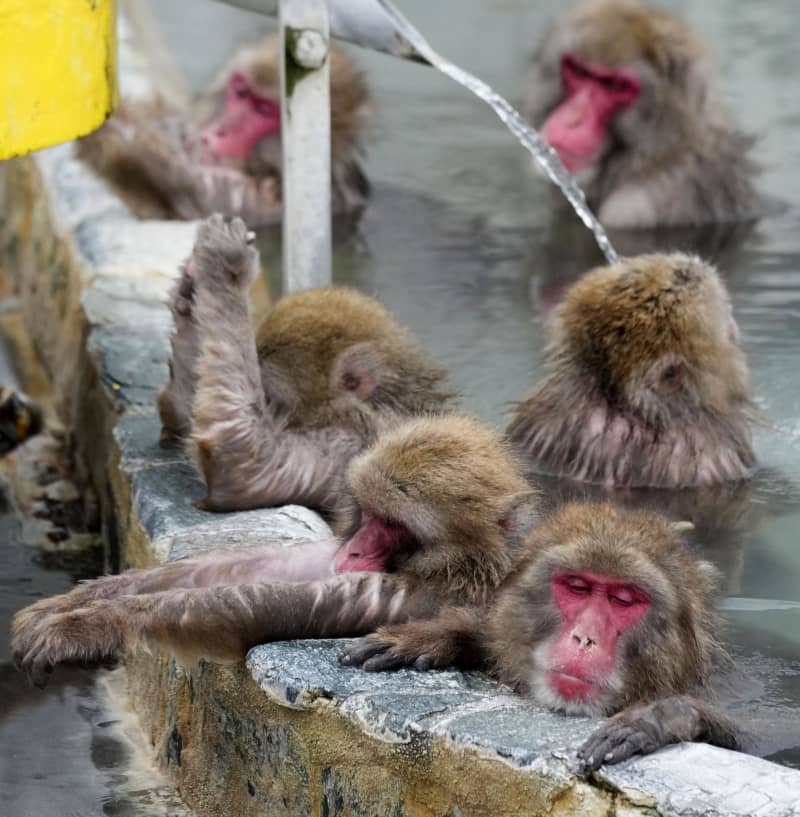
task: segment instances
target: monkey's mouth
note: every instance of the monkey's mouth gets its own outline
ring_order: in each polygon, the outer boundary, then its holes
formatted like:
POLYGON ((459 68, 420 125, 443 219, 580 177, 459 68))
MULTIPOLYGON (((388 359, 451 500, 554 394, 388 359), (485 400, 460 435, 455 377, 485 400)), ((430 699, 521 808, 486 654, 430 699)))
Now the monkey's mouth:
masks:
POLYGON ((398 521, 362 512, 362 525, 351 539, 340 548, 334 560, 334 569, 336 573, 360 571, 377 572, 390 571, 408 554, 418 547, 418 540, 405 525, 398 521))
POLYGON ((598 696, 602 690, 601 685, 593 679, 583 676, 574 675, 558 669, 548 669, 548 675, 551 688, 563 699, 569 701, 584 701, 598 696))

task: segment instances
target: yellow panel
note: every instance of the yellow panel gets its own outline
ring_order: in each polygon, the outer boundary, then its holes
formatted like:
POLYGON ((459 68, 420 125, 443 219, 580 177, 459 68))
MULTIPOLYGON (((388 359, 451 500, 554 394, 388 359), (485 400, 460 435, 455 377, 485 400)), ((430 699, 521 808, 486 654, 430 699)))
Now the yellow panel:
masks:
POLYGON ((113 110, 117 100, 116 75, 116 0, 0 0, 0 160, 83 135, 99 126, 113 110))

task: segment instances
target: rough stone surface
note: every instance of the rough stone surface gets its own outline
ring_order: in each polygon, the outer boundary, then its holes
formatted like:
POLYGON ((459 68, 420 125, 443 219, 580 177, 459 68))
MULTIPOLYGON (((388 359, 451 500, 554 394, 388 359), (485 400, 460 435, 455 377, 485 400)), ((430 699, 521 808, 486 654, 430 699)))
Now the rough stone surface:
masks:
MULTIPOLYGON (((799 814, 800 773, 759 760, 702 745, 682 746, 609 769, 587 780, 577 775, 573 750, 594 728, 591 719, 561 717, 496 687, 480 675, 454 672, 370 675, 336 665, 340 642, 316 641, 266 645, 251 650, 245 666, 223 667, 203 663, 187 671, 160 654, 135 655, 129 660, 130 694, 162 764, 171 771, 181 794, 200 815, 417 815, 443 817, 526 815, 753 815, 777 817, 799 814)), ((330 536, 326 523, 308 509, 295 507, 222 515, 204 513, 193 505, 204 489, 183 452, 158 448, 158 420, 152 401, 165 379, 170 317, 164 301, 180 261, 188 254, 197 225, 138 221, 75 160, 69 144, 6 164, 0 177, 0 201, 5 207, 0 236, 0 262, 14 274, 28 328, 54 384, 62 415, 75 429, 75 445, 100 501, 112 564, 143 566, 223 544, 245 545, 271 541, 289 544, 330 536)), ((126 29, 122 29, 122 65, 126 85, 145 97, 150 85, 126 29)))

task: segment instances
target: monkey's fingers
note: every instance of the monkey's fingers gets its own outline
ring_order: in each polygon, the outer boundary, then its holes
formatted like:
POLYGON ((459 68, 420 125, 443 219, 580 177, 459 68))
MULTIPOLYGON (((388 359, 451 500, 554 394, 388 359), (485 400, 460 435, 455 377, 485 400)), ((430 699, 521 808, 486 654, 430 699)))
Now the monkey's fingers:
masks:
POLYGON ((353 641, 339 656, 339 663, 343 666, 362 667, 367 660, 388 650, 391 645, 384 641, 373 636, 367 636, 353 641))
POLYGON ((199 228, 193 254, 198 280, 206 286, 228 286, 233 283, 239 286, 249 284, 256 270, 258 254, 252 245, 254 237, 242 219, 238 218, 227 220, 219 213, 215 213, 203 222, 199 228))
POLYGON ((648 754, 660 747, 656 740, 644 730, 632 725, 622 722, 612 721, 595 732, 584 744, 577 753, 585 770, 598 770, 601 765, 618 763, 636 754, 648 754))

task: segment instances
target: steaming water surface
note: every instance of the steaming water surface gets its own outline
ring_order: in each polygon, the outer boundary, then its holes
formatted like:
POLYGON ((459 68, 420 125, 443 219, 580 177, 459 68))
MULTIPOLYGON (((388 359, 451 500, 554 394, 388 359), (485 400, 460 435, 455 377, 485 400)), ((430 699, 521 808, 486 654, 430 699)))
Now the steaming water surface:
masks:
MULTIPOLYGON (((505 422, 508 405, 531 388, 540 366, 546 315, 570 281, 602 258, 590 234, 556 199, 546 183, 529 172, 530 159, 487 107, 435 70, 359 52, 375 96, 375 118, 366 165, 376 191, 357 235, 340 240, 335 253, 336 282, 354 285, 380 297, 450 371, 463 396, 462 406, 499 426, 505 422)), ((660 4, 684 16, 706 36, 716 52, 724 95, 745 127, 762 135, 757 155, 764 164, 763 190, 788 202, 785 213, 754 226, 703 232, 635 235, 612 232, 612 243, 622 254, 654 249, 696 248, 716 261, 728 283, 753 372, 756 395, 773 426, 757 434, 757 448, 763 468, 753 485, 704 500, 703 547, 722 569, 732 608, 742 608, 726 613, 737 670, 728 693, 737 711, 761 737, 760 751, 778 761, 800 767, 800 609, 771 600, 800 602, 800 223, 797 190, 800 185, 800 97, 797 93, 800 25, 793 0, 751 5, 729 0, 701 4, 676 0, 660 4)), ((466 0, 432 3, 428 0, 399 0, 400 8, 438 51, 486 81, 512 101, 520 99, 527 57, 547 18, 564 6, 556 0, 466 0)), ((204 83, 236 40, 269 26, 255 16, 215 4, 174 0, 152 5, 178 65, 196 87, 204 83)), ((0 715, 0 745, 25 741, 24 729, 9 711, 0 715)), ((274 235, 262 237, 272 279, 278 283, 280 251, 274 235)), ((80 714, 80 685, 61 691, 80 714)), ((16 772, 4 755, 0 785, 16 772)), ((40 699, 39 724, 50 699, 40 699)))

